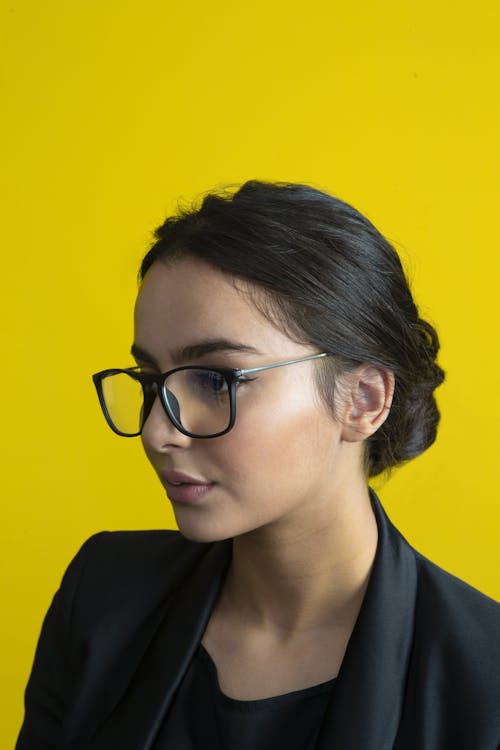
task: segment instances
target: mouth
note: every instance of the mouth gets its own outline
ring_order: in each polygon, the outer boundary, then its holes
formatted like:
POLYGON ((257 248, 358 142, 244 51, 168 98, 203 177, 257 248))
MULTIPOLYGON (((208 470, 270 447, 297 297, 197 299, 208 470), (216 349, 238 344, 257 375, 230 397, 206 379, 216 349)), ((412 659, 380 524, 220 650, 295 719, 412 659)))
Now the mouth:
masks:
POLYGON ((170 500, 175 503, 195 504, 201 501, 211 490, 214 487, 215 483, 205 479, 196 477, 177 471, 161 471, 160 477, 170 500))

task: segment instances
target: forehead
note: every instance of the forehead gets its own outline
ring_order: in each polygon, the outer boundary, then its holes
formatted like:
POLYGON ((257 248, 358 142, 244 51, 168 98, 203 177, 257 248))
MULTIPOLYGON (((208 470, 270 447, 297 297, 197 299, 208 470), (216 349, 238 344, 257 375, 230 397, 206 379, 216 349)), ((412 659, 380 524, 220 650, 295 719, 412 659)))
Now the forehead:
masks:
POLYGON ((194 259, 183 259, 170 264, 156 262, 146 273, 140 289, 135 308, 135 343, 169 365, 173 352, 198 340, 221 338, 243 341, 257 348, 263 352, 274 351, 290 339, 264 317, 255 303, 262 294, 258 289, 228 275, 201 261, 194 259))

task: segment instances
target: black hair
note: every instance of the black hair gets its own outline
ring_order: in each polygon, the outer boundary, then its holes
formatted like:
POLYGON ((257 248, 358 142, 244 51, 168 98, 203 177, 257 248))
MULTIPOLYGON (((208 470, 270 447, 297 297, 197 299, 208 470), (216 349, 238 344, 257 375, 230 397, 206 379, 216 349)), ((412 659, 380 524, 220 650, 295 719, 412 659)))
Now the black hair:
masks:
POLYGON ((323 361, 324 366, 318 368, 320 392, 329 405, 333 406, 333 386, 338 375, 365 363, 390 369, 395 375, 395 390, 389 415, 380 428, 366 441, 365 470, 368 477, 372 477, 422 453, 434 442, 440 416, 433 392, 444 380, 444 372, 436 361, 439 348, 438 334, 430 323, 420 318, 397 252, 368 219, 347 203, 305 184, 253 181, 245 182, 237 191, 224 190, 206 194, 199 206, 179 209, 178 214, 170 217, 155 232, 156 241, 142 261, 139 276, 141 281, 153 263, 191 257, 205 261, 223 272, 246 281, 266 292, 266 314, 299 340, 337 355, 323 361))

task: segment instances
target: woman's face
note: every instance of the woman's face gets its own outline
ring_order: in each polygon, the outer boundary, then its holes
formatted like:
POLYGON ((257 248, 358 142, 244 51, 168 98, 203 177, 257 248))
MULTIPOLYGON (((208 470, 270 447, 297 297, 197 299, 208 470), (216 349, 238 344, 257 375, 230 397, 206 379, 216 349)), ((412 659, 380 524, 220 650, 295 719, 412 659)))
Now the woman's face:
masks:
MULTIPOLYGON (((226 435, 208 439, 190 438, 178 431, 169 420, 157 398, 143 429, 142 438, 144 448, 172 503, 179 528, 186 537, 198 541, 212 541, 231 537, 272 525, 281 529, 301 529, 315 513, 323 516, 334 495, 348 480, 349 468, 344 456, 345 444, 341 438, 342 427, 331 415, 316 393, 313 373, 319 362, 314 360, 257 373, 251 381, 237 386, 235 426, 226 435)), ((314 348, 294 342, 270 322, 257 310, 247 287, 201 261, 183 258, 169 265, 157 261, 147 272, 140 290, 135 311, 135 350, 139 349, 138 364, 148 371, 163 372, 181 365, 219 366, 244 369, 284 361, 317 353, 314 348), (182 353, 189 346, 191 353, 182 353)))

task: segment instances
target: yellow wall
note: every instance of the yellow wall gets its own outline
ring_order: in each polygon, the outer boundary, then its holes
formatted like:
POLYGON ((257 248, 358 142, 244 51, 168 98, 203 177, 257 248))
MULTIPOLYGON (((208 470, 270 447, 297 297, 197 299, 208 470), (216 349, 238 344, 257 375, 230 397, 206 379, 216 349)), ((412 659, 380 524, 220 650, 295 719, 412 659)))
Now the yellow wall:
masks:
POLYGON ((268 0, 175 3, 162 0, 2 0, 0 7, 0 52, 4 79, 2 116, 2 273, 3 369, 1 576, 1 747, 11 747, 21 719, 21 700, 43 614, 70 558, 88 534, 101 529, 162 527, 174 524, 163 493, 142 456, 140 442, 114 437, 100 415, 90 376, 95 370, 128 363, 136 271, 153 229, 181 196, 188 198, 217 184, 255 178, 308 181, 356 204, 399 246, 423 312, 437 325, 443 344, 441 361, 449 376, 438 395, 443 417, 438 443, 425 455, 400 471, 380 491, 392 518, 422 552, 491 595, 500 597, 498 438, 500 419, 497 299, 500 278, 497 222, 500 177, 498 63, 499 3, 495 0, 421 0, 417 3, 386 0, 357 2, 268 0))

